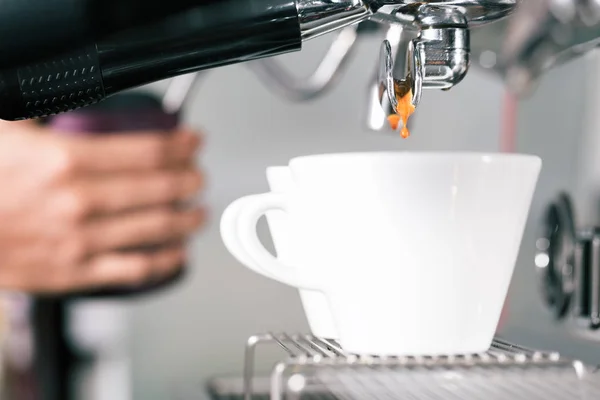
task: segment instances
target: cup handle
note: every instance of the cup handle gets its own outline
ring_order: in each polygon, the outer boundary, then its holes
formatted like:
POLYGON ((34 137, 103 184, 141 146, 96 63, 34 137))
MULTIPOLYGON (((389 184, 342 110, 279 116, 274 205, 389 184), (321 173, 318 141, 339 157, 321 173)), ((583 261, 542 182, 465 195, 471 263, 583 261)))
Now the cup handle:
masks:
POLYGON ((242 247, 238 238, 238 232, 236 228, 239 213, 244 202, 244 197, 231 203, 225 210, 222 215, 220 223, 220 231, 223 242, 228 251, 242 264, 250 269, 254 272, 260 274, 265 274, 265 271, 258 268, 254 260, 250 258, 242 247))
POLYGON ((235 258, 251 270, 262 275, 293 287, 308 290, 322 290, 318 280, 314 279, 308 271, 295 265, 288 265, 275 258, 263 245, 258 236, 256 227, 259 219, 269 211, 274 210, 286 211, 287 203, 287 196, 283 193, 270 193, 247 196, 237 200, 226 209, 221 220, 221 235, 226 246, 235 258))

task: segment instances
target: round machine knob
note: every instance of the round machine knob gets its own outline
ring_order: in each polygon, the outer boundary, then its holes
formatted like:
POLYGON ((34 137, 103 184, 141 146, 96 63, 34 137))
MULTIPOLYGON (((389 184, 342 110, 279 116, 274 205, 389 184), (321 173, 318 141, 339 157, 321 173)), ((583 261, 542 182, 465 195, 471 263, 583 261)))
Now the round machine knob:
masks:
POLYGON ((576 237, 574 221, 571 203, 567 194, 561 194, 547 208, 542 218, 540 235, 536 241, 536 247, 535 264, 540 275, 542 295, 545 304, 557 319, 565 318, 571 302, 574 290, 574 259, 576 243, 576 237))
POLYGON ((588 332, 598 330, 600 326, 600 226, 576 231, 573 210, 569 196, 563 192, 549 205, 544 214, 541 223, 541 232, 536 242, 535 264, 540 276, 543 299, 545 304, 556 318, 560 320, 567 319, 572 322, 575 328, 582 329, 588 332))

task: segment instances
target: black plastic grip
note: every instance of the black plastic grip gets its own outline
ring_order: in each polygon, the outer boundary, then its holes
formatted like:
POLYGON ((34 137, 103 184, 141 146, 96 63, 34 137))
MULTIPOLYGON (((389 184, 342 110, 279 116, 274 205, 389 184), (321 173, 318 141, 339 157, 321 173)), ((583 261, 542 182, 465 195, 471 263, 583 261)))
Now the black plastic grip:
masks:
MULTIPOLYGON (((27 64, 73 48, 70 41, 80 41, 88 39, 86 34, 90 29, 88 21, 84 18, 86 5, 86 1, 78 0, 0 0, 0 68, 14 67, 18 64, 27 64)), ((81 42, 77 47, 84 45, 88 41, 81 42)))
POLYGON ((90 46, 77 52, 20 68, 0 72, 0 119, 11 121, 44 117, 72 110, 96 103, 106 96, 97 50, 95 46, 90 46))
POLYGON ((204 4, 220 2, 222 0, 175 0, 159 1, 137 0, 0 0, 0 69, 14 68, 61 54, 101 40, 108 36, 158 21, 204 4))
MULTIPOLYGON (((53 115, 93 104, 104 98, 129 89, 183 74, 300 50, 302 42, 298 11, 294 0, 185 0, 197 2, 197 7, 184 13, 105 39, 88 48, 16 69, 0 70, 0 119, 7 120, 29 119, 53 115)), ((184 0, 177 0, 180 7, 185 4, 184 0)))

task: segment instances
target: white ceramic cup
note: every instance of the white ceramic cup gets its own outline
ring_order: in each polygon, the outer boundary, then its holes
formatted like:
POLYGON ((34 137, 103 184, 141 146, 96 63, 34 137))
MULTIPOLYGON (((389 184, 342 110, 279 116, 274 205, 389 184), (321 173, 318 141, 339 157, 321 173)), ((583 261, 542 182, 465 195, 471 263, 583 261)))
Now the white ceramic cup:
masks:
POLYGON ((350 353, 385 355, 433 355, 483 352, 488 349, 492 341, 511 279, 542 161, 536 156, 507 154, 447 153, 396 153, 391 152, 318 155, 293 159, 290 163, 294 186, 284 193, 267 193, 238 199, 237 219, 221 227, 224 237, 237 230, 240 245, 267 276, 294 287, 323 291, 329 299, 342 346, 350 353), (277 209, 287 212, 288 239, 294 243, 289 261, 276 260, 262 245, 256 233, 256 225, 262 214, 277 209))
MULTIPOLYGON (((311 290, 300 289, 299 292, 301 300, 307 319, 312 334, 318 337, 330 339, 338 339, 338 334, 327 297, 322 292, 311 290)), ((237 235, 239 231, 226 229, 235 222, 244 201, 235 201, 225 211, 221 219, 223 238, 226 248, 238 261, 252 270, 264 275, 269 273, 260 268, 260 266, 249 257, 241 245, 237 235)), ((293 262, 292 253, 290 247, 294 244, 288 239, 289 233, 287 227, 287 214, 279 209, 266 212, 267 221, 278 259, 284 263, 293 262)), ((293 182, 289 167, 285 166, 267 167, 266 173, 267 179, 271 192, 280 193, 286 193, 291 189, 293 182)))

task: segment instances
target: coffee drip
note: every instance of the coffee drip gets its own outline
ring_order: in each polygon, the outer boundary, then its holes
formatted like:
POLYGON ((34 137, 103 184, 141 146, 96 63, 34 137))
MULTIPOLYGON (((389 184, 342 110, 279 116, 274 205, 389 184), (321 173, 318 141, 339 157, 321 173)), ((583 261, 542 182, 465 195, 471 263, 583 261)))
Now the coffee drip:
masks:
POLYGON ((407 138, 410 136, 410 132, 408 128, 408 121, 410 117, 414 112, 416 108, 412 103, 413 92, 412 91, 413 81, 410 73, 404 80, 394 80, 394 88, 397 104, 396 113, 389 115, 387 118, 391 127, 395 132, 400 127, 400 123, 402 123, 400 134, 402 138, 407 138))

